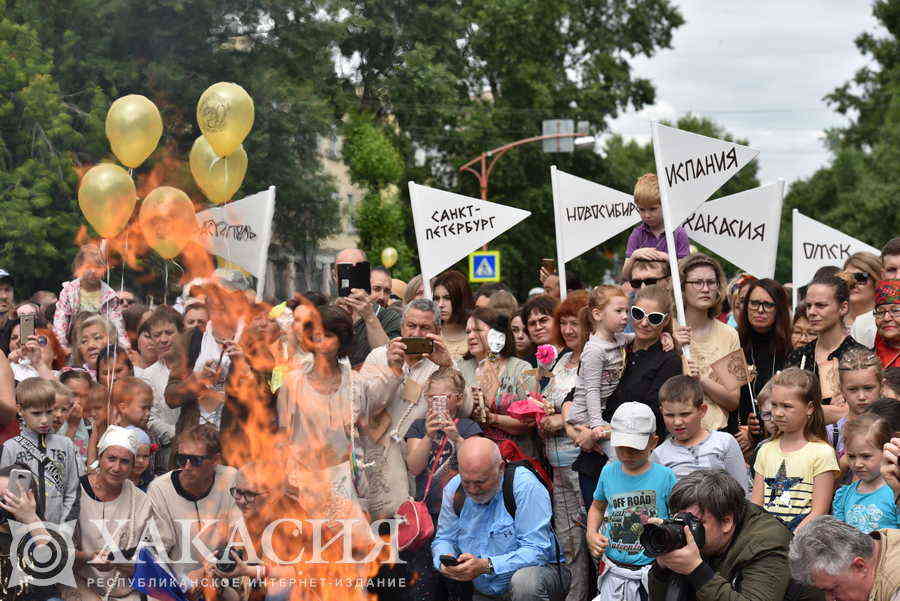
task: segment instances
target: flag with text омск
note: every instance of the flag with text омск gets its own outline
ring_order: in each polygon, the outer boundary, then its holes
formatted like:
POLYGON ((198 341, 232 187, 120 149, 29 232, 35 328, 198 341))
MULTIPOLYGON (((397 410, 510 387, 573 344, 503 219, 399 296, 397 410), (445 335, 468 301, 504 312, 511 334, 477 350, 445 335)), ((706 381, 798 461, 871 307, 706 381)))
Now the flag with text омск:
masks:
POLYGON ((473 251, 488 243, 529 216, 529 211, 477 199, 408 182, 421 270, 425 282, 463 258, 473 251))
POLYGON ((655 161, 662 200, 668 204, 670 217, 673 224, 680 224, 718 189, 759 154, 758 150, 737 144, 673 128, 654 122, 652 126, 655 161))
POLYGON ((879 250, 822 223, 806 216, 795 209, 792 214, 793 227, 792 246, 792 279, 795 289, 810 282, 818 269, 827 266, 843 267, 845 261, 854 253, 864 251, 880 256, 879 250))

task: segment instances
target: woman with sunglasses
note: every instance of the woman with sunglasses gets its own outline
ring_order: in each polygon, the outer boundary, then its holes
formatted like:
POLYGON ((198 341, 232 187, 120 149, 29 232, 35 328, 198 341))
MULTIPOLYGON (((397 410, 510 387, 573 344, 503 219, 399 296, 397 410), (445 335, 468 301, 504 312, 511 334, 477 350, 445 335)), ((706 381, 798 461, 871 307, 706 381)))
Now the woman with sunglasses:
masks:
POLYGON ((876 331, 875 319, 873 313, 875 306, 875 291, 876 285, 881 275, 882 266, 881 259, 873 253, 863 251, 852 254, 845 262, 843 270, 853 276, 855 285, 851 289, 850 294, 849 311, 845 319, 845 323, 850 329, 850 334, 853 339, 870 349, 874 347, 876 331))
POLYGON ((754 410, 751 398, 756 399, 764 386, 776 372, 784 368, 788 356, 792 350, 791 337, 791 319, 789 309, 789 296, 784 287, 773 279, 765 278, 750 283, 746 294, 738 330, 747 365, 752 367, 756 376, 749 386, 741 386, 741 397, 738 415, 740 429, 736 435, 737 439, 745 453, 751 449, 752 441, 747 427, 749 414, 754 410))
POLYGON ((673 376, 682 374, 681 358, 675 350, 665 351, 660 340, 662 334, 671 330, 673 304, 671 290, 658 284, 640 288, 636 293, 630 312, 630 320, 635 336, 634 341, 626 347, 625 369, 613 394, 607 403, 604 418, 608 423, 617 408, 624 402, 635 401, 649 406, 656 416, 657 434, 663 437, 666 431, 659 408, 658 393, 664 382, 673 376))

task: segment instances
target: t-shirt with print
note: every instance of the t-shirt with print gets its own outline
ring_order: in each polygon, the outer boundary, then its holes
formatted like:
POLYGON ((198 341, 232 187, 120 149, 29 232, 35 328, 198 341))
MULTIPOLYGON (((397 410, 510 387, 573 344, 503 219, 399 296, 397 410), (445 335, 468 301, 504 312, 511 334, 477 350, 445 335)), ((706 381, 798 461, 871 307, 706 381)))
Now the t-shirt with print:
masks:
MULTIPOLYGON (((426 468, 415 479, 415 499, 422 500, 429 474, 433 472, 433 478, 428 496, 427 503, 430 512, 435 515, 439 514, 441 506, 443 488, 452 477, 458 473, 457 450, 453 443, 442 434, 432 439, 431 447, 426 468)), ((457 430, 463 439, 482 434, 482 429, 476 422, 468 418, 455 419, 457 430)), ((407 440, 412 438, 421 439, 425 437, 426 431, 426 419, 419 418, 412 422, 405 436, 407 440)))
POLYGON ((856 528, 865 533, 884 528, 896 528, 900 527, 892 490, 886 483, 874 491, 867 493, 860 493, 858 489, 860 482, 858 481, 839 488, 835 495, 832 507, 832 513, 834 517, 856 528))
POLYGON ((781 450, 780 439, 775 439, 761 446, 754 466, 757 474, 762 474, 764 480, 763 509, 777 517, 792 530, 812 509, 813 482, 815 477, 828 471, 839 471, 834 449, 825 442, 807 442, 801 449, 787 453, 781 450))
POLYGON ((620 462, 616 461, 607 464, 603 469, 593 499, 607 503, 602 532, 610 541, 605 554, 613 561, 633 565, 648 565, 654 561, 645 554, 639 539, 643 531, 643 526, 649 518, 668 518, 668 499, 676 480, 674 472, 668 468, 655 463, 643 474, 636 476, 625 473, 620 462))
MULTIPOLYGON (((713 320, 711 329, 708 335, 701 337, 697 335, 692 336, 690 347, 691 358, 696 364, 702 377, 711 377, 711 365, 720 359, 741 348, 738 333, 734 328, 718 320, 713 320)), ((704 395, 704 403, 709 407, 701 422, 703 427, 711 431, 724 429, 728 423, 728 415, 723 409, 706 395, 704 395)), ((688 373, 687 368, 684 373, 688 373)))

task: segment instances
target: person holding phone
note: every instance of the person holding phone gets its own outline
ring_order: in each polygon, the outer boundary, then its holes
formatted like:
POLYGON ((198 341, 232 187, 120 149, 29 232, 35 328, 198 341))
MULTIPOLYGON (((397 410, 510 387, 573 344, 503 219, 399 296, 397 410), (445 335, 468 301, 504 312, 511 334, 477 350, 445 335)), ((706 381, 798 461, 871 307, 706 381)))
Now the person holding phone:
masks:
MULTIPOLYGON (((353 341, 349 354, 351 365, 355 370, 362 365, 371 350, 388 343, 392 339, 400 335, 401 315, 395 310, 381 306, 371 295, 371 282, 369 274, 364 281, 360 280, 359 287, 352 287, 346 296, 341 296, 335 300, 335 304, 349 314, 353 322, 353 341)), ((339 252, 335 259, 335 276, 337 280, 339 266, 358 266, 367 262, 365 253, 358 249, 346 249, 339 252)), ((340 281, 337 290, 341 291, 340 281)), ((349 277, 352 286, 353 277, 349 277)))
MULTIPOLYGON (((20 485, 13 484, 13 473, 23 471, 30 473, 25 465, 16 463, 0 468, 0 582, 9 582, 14 567, 10 561, 12 537, 8 520, 14 520, 30 527, 27 536, 36 542, 33 546, 25 540, 19 548, 39 548, 45 545, 49 534, 42 525, 42 519, 37 510, 36 496, 37 492, 35 479, 33 474, 25 488, 20 485)), ((18 587, 9 587, 3 593, 3 601, 44 601, 58 597, 57 587, 42 587, 26 586, 23 590, 18 587)))

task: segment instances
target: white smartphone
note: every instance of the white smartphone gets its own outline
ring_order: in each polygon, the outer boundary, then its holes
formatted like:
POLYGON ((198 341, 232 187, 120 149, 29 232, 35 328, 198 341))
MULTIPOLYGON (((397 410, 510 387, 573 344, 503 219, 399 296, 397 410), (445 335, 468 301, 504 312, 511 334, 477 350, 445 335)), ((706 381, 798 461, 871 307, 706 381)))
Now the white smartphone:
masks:
POLYGON ((10 473, 8 485, 8 490, 13 494, 20 497, 31 488, 33 475, 29 470, 23 469, 13 469, 10 473))

